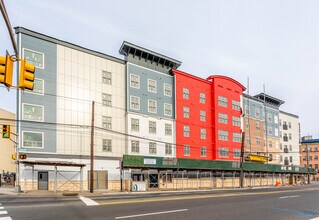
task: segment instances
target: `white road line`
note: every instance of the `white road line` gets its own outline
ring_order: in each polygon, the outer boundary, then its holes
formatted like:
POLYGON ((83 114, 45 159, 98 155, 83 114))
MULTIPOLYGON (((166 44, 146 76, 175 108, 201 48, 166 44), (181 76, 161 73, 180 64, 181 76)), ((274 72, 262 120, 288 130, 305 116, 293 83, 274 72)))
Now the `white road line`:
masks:
POLYGON ((96 206, 100 204, 88 198, 80 196, 79 198, 88 206, 96 206))
POLYGON ((4 207, 0 207, 0 209, 4 209, 4 207))
POLYGON ((317 218, 308 219, 311 220, 319 220, 319 217, 315 217, 317 218))
POLYGON ((7 211, 0 211, 0 215, 7 214, 8 214, 7 211))
POLYGON ((176 210, 166 211, 160 212, 148 213, 135 215, 125 216, 117 217, 114 219, 122 219, 129 218, 140 217, 144 216, 157 215, 169 213, 173 213, 178 212, 188 211, 188 209, 179 209, 181 210, 176 210))
POLYGON ((0 217, 0 220, 12 220, 12 218, 10 217, 0 217))
POLYGON ((298 195, 292 195, 294 196, 289 196, 279 197, 279 199, 291 198, 298 197, 300 196, 298 195))

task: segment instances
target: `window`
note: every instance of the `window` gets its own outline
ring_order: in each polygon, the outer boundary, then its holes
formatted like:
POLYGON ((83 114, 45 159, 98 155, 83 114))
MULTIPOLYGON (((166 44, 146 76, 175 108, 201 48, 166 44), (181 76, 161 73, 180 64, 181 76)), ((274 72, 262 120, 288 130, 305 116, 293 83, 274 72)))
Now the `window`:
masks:
POLYGON ((318 155, 314 155, 314 161, 318 161, 318 155))
POLYGON ((139 119, 131 118, 131 130, 134 131, 139 131, 139 119))
POLYGON ((228 105, 228 103, 227 98, 226 98, 222 96, 218 96, 218 105, 220 106, 227 107, 228 105))
POLYGON ((234 149, 234 158, 240 158, 241 150, 239 149, 234 149))
POLYGON ((289 145, 289 150, 292 151, 292 145, 289 145))
POLYGON ((168 116, 172 116, 172 105, 167 103, 164 103, 164 115, 168 116))
POLYGON ((102 83, 110 85, 112 85, 112 73, 106 71, 102 71, 102 83))
POLYGON ((293 134, 289 133, 289 140, 292 140, 292 135, 293 134))
POLYGON ((239 142, 240 144, 241 140, 241 133, 239 133, 233 132, 233 142, 239 142))
POLYGON ((156 113, 157 111, 157 102, 153 100, 148 100, 148 111, 152 113, 156 113))
POLYGON ((190 112, 189 107, 183 107, 183 112, 184 118, 189 118, 189 110, 190 112))
POLYGON ((223 140, 227 141, 228 139, 228 131, 220 130, 218 130, 218 134, 219 140, 223 140))
POLYGON ((273 133, 273 128, 272 127, 268 127, 268 135, 272 135, 273 133))
POLYGON ((189 99, 189 89, 187 88, 183 88, 183 98, 185 99, 189 99))
POLYGON ((149 154, 156 154, 157 153, 156 144, 155 142, 149 142, 149 154))
POLYGON ((246 144, 250 144, 250 136, 246 136, 246 144))
POLYGON ((44 121, 44 107, 42 106, 29 104, 23 103, 23 119, 25 120, 40 121, 44 121))
POLYGON ((236 110, 240 110, 240 102, 233 100, 232 101, 232 109, 236 110))
POLYGON ((247 121, 246 119, 246 128, 249 129, 250 125, 248 124, 250 124, 248 119, 247 121))
POLYGON ((292 128, 291 123, 292 122, 288 122, 288 127, 291 128, 292 128))
POLYGON ((190 146, 188 145, 184 145, 184 156, 189 156, 190 154, 190 146))
POLYGON ((279 130, 278 129, 278 128, 273 129, 275 130, 275 136, 278 137, 279 130))
POLYGON ((228 148, 221 148, 223 147, 219 148, 219 157, 228 157, 228 148))
POLYGON ((200 93, 200 103, 205 103, 205 97, 206 99, 205 94, 205 93, 200 93))
POLYGON ((257 137, 256 140, 256 145, 261 145, 261 139, 257 137))
MULTIPOLYGON (((314 152, 318 152, 318 147, 314 147, 314 152)), ((304 151, 303 150, 303 152, 304 152, 304 151)))
POLYGON ((279 120, 279 126, 283 125, 282 124, 282 122, 280 118, 279 120))
POLYGON ((165 135, 172 135, 172 125, 170 124, 165 124, 165 135))
POLYGON ((206 129, 202 129, 204 128, 200 129, 200 138, 202 139, 206 139, 206 129))
POLYGON ((149 133, 156 134, 156 122, 154 121, 149 121, 149 133))
POLYGON ((233 116, 232 117, 232 122, 233 126, 237 126, 240 127, 241 125, 241 119, 239 117, 233 116))
POLYGON ((102 127, 105 129, 112 129, 112 121, 111 117, 109 117, 103 116, 102 119, 102 127))
POLYGON ((256 108, 255 109, 255 116, 256 118, 260 118, 260 109, 256 108))
POLYGON ((44 92, 44 80, 40 79, 34 79, 34 87, 32 91, 29 92, 40 94, 43 94, 44 92))
POLYGON ((139 153, 139 141, 131 141, 131 152, 134 153, 139 153))
POLYGON ((140 87, 140 77, 138 75, 130 74, 130 86, 133 88, 135 88, 139 89, 140 87))
POLYGON ((140 110, 140 98, 135 96, 130 96, 130 108, 136 110, 140 110))
POLYGON ((148 91, 154 93, 158 92, 157 91, 157 84, 155 80, 149 79, 148 80, 148 91))
POLYGON ((190 127, 188 126, 184 126, 184 137, 189 137, 190 135, 190 127))
POLYGON ((228 115, 226 114, 218 113, 218 121, 219 123, 228 124, 228 115))
POLYGON ((249 116, 250 110, 249 106, 247 105, 245 105, 245 116, 249 116))
POLYGON ((256 131, 260 132, 260 123, 256 122, 256 131))
POLYGON ((109 94, 102 93, 102 102, 104 106, 111 106, 112 104, 112 96, 109 94))
POLYGON ((268 122, 272 122, 272 116, 273 118, 272 114, 268 113, 268 122))
POLYGON ((27 49, 24 48, 23 50, 24 54, 24 58, 27 62, 28 63, 33 65, 38 68, 44 69, 44 54, 39 52, 34 51, 27 49))
POLYGON ((167 96, 172 97, 172 86, 169 84, 164 83, 164 95, 167 96))
POLYGON ((206 112, 202 110, 200 110, 200 121, 206 121, 206 112))
POLYGON ((205 146, 202 146, 201 149, 201 157, 206 157, 207 153, 207 150, 205 146))
POLYGON ((172 155, 172 144, 167 144, 166 142, 165 147, 165 154, 168 155, 172 155))
POLYGON ((103 151, 106 152, 112 152, 112 140, 110 139, 103 139, 103 151))
POLYGON ((272 149, 272 141, 270 139, 268 143, 270 149, 271 147, 272 149))
POLYGON ((23 147, 28 148, 43 148, 43 133, 37 132, 31 132, 23 131, 23 147))
POLYGON ((276 115, 274 115, 274 123, 278 124, 278 116, 276 115))

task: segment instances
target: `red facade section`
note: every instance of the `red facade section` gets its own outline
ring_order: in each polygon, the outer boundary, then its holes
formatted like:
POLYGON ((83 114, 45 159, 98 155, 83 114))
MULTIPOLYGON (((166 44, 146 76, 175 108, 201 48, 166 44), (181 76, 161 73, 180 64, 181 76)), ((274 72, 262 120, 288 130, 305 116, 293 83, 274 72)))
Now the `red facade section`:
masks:
POLYGON ((241 110, 237 107, 233 108, 233 102, 240 105, 241 101, 241 97, 245 87, 233 79, 223 76, 211 76, 205 80, 177 70, 171 70, 175 76, 176 124, 176 158, 184 158, 210 160, 239 160, 239 154, 241 147, 241 143, 239 139, 233 138, 236 134, 241 136, 241 126, 233 122, 233 116, 241 121, 241 110), (219 116, 221 113, 225 118, 227 114, 228 121, 220 121, 219 116), (224 101, 223 105, 219 105, 219 98, 224 101), (225 135, 220 139, 219 131, 225 135), (205 112, 205 120, 203 120, 203 112, 205 112), (227 99, 227 105, 224 104, 227 99), (205 136, 202 134, 205 130, 205 136), (205 101, 203 103, 203 96, 205 101), (236 150, 237 154, 234 153, 236 150))
POLYGON ((180 71, 173 70, 175 77, 176 107, 176 158, 185 158, 209 160, 213 159, 213 147, 212 143, 213 139, 212 124, 212 104, 211 87, 212 83, 202 79, 180 71), (206 134, 206 138, 201 137, 201 129, 205 129, 206 134), (189 136, 184 134, 185 126, 189 128, 189 136), (201 111, 206 113, 205 120, 201 119, 201 111), (189 116, 187 116, 187 110, 184 116, 184 108, 189 108, 189 116), (205 98, 205 102, 203 104, 203 96, 201 102, 201 94, 204 94, 205 98), (187 148, 185 153, 185 147, 189 146, 190 150, 188 155, 187 148), (188 90, 188 97, 183 93, 188 90), (206 147, 206 150, 202 149, 206 147))
POLYGON ((241 149, 241 141, 233 139, 235 134, 240 134, 240 138, 242 131, 241 126, 235 125, 234 126, 233 117, 239 118, 241 121, 242 115, 241 109, 237 109, 233 107, 233 101, 241 104, 241 97, 244 90, 245 92, 245 87, 236 81, 228 77, 222 76, 212 76, 206 79, 212 82, 212 98, 213 120, 214 134, 215 138, 213 142, 214 148, 214 154, 213 159, 218 160, 232 160, 236 161, 240 160, 239 153, 241 149), (227 123, 221 123, 219 120, 219 114, 227 115, 228 121, 227 123), (227 132, 228 136, 227 140, 220 138, 219 131, 227 132), (227 100, 227 106, 219 104, 219 96, 223 100, 227 100), (224 148, 228 150, 227 156, 225 152, 221 153, 224 148))

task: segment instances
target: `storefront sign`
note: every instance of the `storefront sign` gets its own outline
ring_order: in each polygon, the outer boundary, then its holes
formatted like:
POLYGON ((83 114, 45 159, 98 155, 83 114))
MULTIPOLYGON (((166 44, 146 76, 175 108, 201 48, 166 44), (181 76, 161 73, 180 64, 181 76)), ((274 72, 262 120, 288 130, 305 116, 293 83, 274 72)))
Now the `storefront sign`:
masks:
POLYGON ((156 159, 146 158, 144 158, 144 165, 156 165, 156 159))

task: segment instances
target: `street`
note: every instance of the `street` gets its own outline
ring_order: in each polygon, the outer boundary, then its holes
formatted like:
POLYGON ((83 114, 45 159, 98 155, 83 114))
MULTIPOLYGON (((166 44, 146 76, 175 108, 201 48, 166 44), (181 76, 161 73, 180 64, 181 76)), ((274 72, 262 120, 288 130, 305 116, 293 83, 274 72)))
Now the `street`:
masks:
POLYGON ((21 196, 17 197, 9 196, 0 196, 1 208, 0 213, 0 220, 11 219, 17 220, 22 219, 134 219, 237 219, 313 219, 319 216, 318 204, 319 202, 319 185, 311 185, 309 186, 273 188, 266 188, 208 191, 173 193, 151 194, 124 194, 116 196, 112 195, 108 195, 99 197, 29 197, 21 196))

